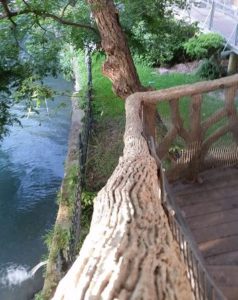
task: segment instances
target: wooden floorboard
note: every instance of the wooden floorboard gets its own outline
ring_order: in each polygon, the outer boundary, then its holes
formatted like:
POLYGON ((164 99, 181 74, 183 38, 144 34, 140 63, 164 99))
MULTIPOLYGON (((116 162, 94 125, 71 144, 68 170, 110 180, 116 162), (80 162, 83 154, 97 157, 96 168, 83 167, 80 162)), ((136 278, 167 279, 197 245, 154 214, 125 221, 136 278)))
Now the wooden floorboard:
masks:
POLYGON ((238 250, 233 252, 228 252, 216 255, 210 256, 211 257, 206 257, 206 261, 207 265, 237 265, 238 267, 238 250))
POLYGON ((187 182, 183 180, 179 180, 173 183, 173 190, 178 194, 181 192, 185 192, 190 190, 191 186, 195 191, 201 189, 201 187, 210 189, 211 187, 212 186, 217 185, 217 181, 220 181, 221 186, 224 186, 224 177, 226 182, 228 181, 231 182, 235 180, 235 179, 238 175, 238 168, 236 167, 233 167, 229 168, 220 168, 208 170, 199 175, 202 178, 203 182, 202 184, 196 184, 187 182))
POLYGON ((213 200, 214 199, 219 200, 226 199, 229 197, 233 197, 237 196, 237 182, 233 182, 235 183, 227 183, 226 187, 219 186, 215 186, 210 189, 206 189, 206 190, 201 188, 199 192, 195 191, 191 188, 190 192, 188 193, 181 194, 177 195, 177 201, 179 205, 184 206, 189 206, 194 204, 208 202, 212 202, 213 200))
POLYGON ((199 243, 199 248, 205 258, 222 254, 235 251, 237 250, 238 252, 238 235, 233 235, 235 236, 220 238, 222 239, 216 239, 201 243, 199 243))
POLYGON ((208 270, 210 274, 219 287, 224 293, 229 300, 238 300, 238 168, 224 168, 209 170, 201 174, 201 178, 203 179, 203 183, 199 184, 178 182, 172 184, 172 189, 175 195, 176 201, 181 210, 186 222, 190 229, 206 264, 208 270))
POLYGON ((187 217, 187 220, 189 225, 191 229, 200 229, 208 227, 212 227, 222 225, 227 223, 234 222, 238 220, 237 215, 238 217, 238 208, 234 208, 229 210, 219 211, 212 213, 208 213, 204 212, 204 214, 199 216, 187 217))
POLYGON ((236 195, 229 197, 229 201, 227 201, 227 199, 223 197, 220 198, 222 199, 215 199, 212 201, 207 202, 205 206, 203 202, 201 203, 196 203, 191 205, 183 206, 182 209, 183 212, 185 217, 202 216, 206 214, 219 212, 222 211, 238 208, 238 199, 237 195, 236 195))
POLYGON ((205 242, 211 240, 238 235, 238 221, 234 221, 236 222, 232 222, 209 227, 197 229, 192 230, 193 233, 196 241, 197 241, 197 243, 205 242))
POLYGON ((210 274, 211 274, 215 281, 221 285, 228 286, 234 286, 238 287, 238 275, 237 277, 238 271, 238 266, 230 266, 224 265, 221 265, 217 266, 208 266, 207 268, 210 274))
POLYGON ((238 300, 238 287, 229 287, 221 285, 220 286, 221 291, 225 294, 228 300, 238 300))

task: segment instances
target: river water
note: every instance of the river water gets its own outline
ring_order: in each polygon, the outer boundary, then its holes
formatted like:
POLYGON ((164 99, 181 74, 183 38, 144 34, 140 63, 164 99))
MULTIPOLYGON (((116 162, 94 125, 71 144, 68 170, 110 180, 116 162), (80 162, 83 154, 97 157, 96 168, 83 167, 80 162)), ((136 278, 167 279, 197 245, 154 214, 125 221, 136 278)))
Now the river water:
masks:
MULTIPOLYGON (((0 145, 0 300, 26 300, 31 299, 33 292, 42 286, 42 271, 37 272, 34 277, 30 277, 30 270, 43 259, 42 257, 46 252, 42 237, 51 228, 56 216, 56 195, 60 186, 64 171, 64 162, 66 154, 70 121, 71 102, 69 97, 63 96, 57 96, 54 101, 48 101, 48 108, 42 107, 39 115, 32 115, 28 118, 22 119, 23 128, 16 126, 12 128, 11 133, 0 145), (65 103, 65 108, 59 108, 60 103, 65 103)), ((67 90, 69 95, 72 90, 72 84, 60 78, 56 79, 48 78, 45 83, 59 91, 67 90)))

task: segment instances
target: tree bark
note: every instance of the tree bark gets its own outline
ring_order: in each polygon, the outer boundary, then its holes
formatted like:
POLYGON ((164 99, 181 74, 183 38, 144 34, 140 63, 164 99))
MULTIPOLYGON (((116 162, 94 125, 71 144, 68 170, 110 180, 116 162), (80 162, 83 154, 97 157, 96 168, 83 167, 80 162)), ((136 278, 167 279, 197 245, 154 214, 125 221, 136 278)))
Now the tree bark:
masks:
POLYGON ((99 31, 101 36, 102 46, 107 56, 106 60, 103 67, 103 74, 109 78, 112 82, 114 92, 120 97, 124 99, 134 92, 142 91, 146 89, 141 84, 127 43, 126 38, 119 21, 119 15, 112 0, 88 0, 99 31))
MULTIPOLYGON (((148 90, 144 87, 143 87, 140 82, 125 35, 120 24, 119 15, 112 0, 88 0, 99 31, 101 36, 102 46, 107 56, 106 60, 103 66, 103 74, 109 78, 112 82, 113 89, 114 93, 125 100, 130 95, 136 92, 148 90)), ((145 102, 142 109, 143 111, 143 116, 145 121, 144 134, 149 138, 150 136, 155 137, 156 113, 156 106, 148 104, 145 102)))
POLYGON ((105 186, 98 194, 94 202, 94 211, 90 231, 83 245, 79 256, 67 274, 61 281, 52 300, 113 299, 149 299, 153 300, 160 299, 173 300, 177 299, 190 300, 194 298, 186 274, 185 266, 182 261, 177 244, 173 239, 168 223, 168 219, 161 205, 161 191, 158 179, 158 172, 156 162, 150 155, 147 143, 142 134, 143 127, 139 113, 141 105, 135 94, 126 103, 126 125, 124 155, 120 159, 117 167, 105 186))

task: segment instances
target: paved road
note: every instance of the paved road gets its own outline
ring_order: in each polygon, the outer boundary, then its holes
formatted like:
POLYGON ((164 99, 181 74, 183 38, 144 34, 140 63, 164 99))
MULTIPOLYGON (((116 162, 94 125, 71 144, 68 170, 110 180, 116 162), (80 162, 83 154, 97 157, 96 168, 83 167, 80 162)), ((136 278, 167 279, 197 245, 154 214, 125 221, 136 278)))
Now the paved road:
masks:
MULTIPOLYGON (((221 9, 217 3, 214 7, 214 12, 212 20, 212 25, 210 31, 217 32, 225 37, 226 41, 227 41, 228 47, 238 54, 238 32, 237 28, 238 20, 238 14, 236 9, 232 7, 226 7, 221 9)), ((199 26, 205 31, 209 31, 210 16, 211 9, 212 5, 209 3, 201 3, 201 7, 195 6, 193 3, 190 10, 184 10, 178 12, 181 18, 192 21, 196 21, 199 22, 199 26)))

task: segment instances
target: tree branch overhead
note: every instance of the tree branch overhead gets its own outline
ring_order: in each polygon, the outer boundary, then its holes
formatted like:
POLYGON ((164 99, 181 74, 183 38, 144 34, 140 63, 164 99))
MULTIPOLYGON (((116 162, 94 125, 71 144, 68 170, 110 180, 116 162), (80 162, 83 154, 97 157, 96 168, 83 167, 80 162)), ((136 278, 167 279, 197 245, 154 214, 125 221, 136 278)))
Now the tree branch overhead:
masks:
POLYGON ((45 18, 50 18, 56 21, 61 24, 66 25, 67 25, 79 28, 87 29, 92 31, 96 34, 98 34, 98 32, 96 28, 88 24, 84 24, 72 21, 64 18, 55 14, 31 8, 28 4, 26 9, 24 9, 15 11, 11 11, 7 3, 8 2, 4 0, 0 0, 0 3, 2 3, 2 6, 5 12, 4 14, 0 14, 0 19, 8 19, 16 25, 16 23, 11 19, 17 16, 22 15, 32 14, 45 18))

